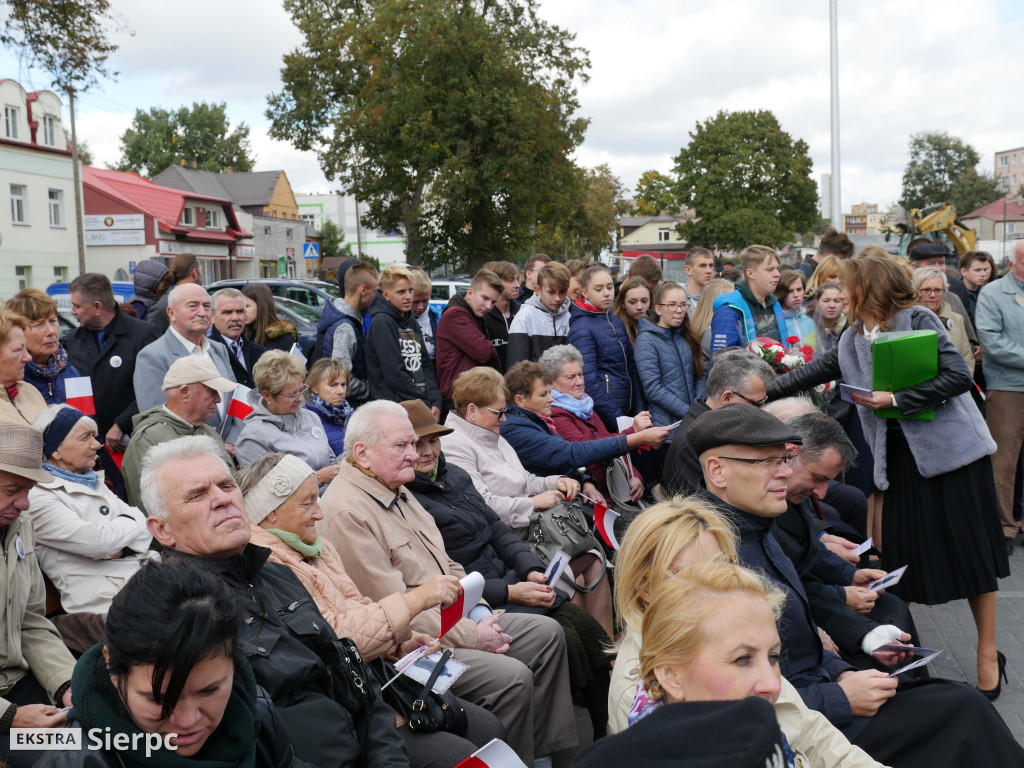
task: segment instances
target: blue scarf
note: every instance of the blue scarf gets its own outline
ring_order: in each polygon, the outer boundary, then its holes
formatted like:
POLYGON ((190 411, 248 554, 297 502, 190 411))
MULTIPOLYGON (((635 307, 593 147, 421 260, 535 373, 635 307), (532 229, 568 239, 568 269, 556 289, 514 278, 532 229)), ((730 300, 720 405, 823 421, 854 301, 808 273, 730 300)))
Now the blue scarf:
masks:
POLYGON ((352 413, 352 407, 346 399, 341 406, 336 406, 328 403, 316 394, 310 391, 307 396, 307 403, 320 413, 325 416, 339 426, 345 427, 352 413))
POLYGON ((553 398, 553 405, 557 406, 584 420, 589 420, 593 413, 594 401, 589 395, 585 394, 582 398, 578 399, 568 394, 562 393, 555 389, 551 389, 551 394, 553 398))
POLYGON ((86 486, 92 490, 96 490, 99 483, 99 479, 97 473, 91 469, 83 473, 75 473, 63 468, 56 466, 44 461, 42 465, 44 469, 59 478, 86 486))

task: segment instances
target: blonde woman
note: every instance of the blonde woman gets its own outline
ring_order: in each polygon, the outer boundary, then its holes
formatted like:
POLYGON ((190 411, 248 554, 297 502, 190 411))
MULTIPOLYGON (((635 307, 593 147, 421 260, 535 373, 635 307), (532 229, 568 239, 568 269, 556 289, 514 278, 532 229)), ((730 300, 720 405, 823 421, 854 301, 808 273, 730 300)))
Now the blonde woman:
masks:
POLYGON ((715 300, 719 295, 733 291, 736 286, 730 280, 723 278, 714 278, 706 283, 701 292, 701 296, 690 317, 690 323, 693 333, 700 341, 702 356, 702 367, 707 369, 710 359, 711 337, 711 323, 714 312, 713 305, 715 300))
MULTIPOLYGON (((609 702, 609 730, 615 733, 626 729, 635 700, 637 712, 661 699, 660 687, 639 685, 656 663, 679 657, 662 653, 663 647, 676 651, 689 645, 691 654, 698 644, 692 638, 705 637, 705 645, 715 646, 717 638, 708 642, 708 617, 724 606, 711 599, 694 612, 691 627, 678 626, 667 633, 649 624, 646 613, 676 571, 707 561, 728 564, 729 572, 742 570, 730 564, 736 561, 736 537, 729 523, 710 504, 697 497, 677 497, 649 508, 629 526, 616 561, 616 607, 625 630, 613 671, 609 702), (668 635, 691 638, 673 645, 668 635), (645 642, 646 632, 652 630, 652 642, 645 642)), ((852 768, 876 768, 879 764, 847 740, 823 715, 807 708, 794 688, 781 677, 776 684, 758 684, 758 691, 770 694, 779 724, 794 753, 796 766, 842 766, 852 768)), ((760 589, 767 606, 774 600, 755 575, 731 576, 753 586, 755 593, 760 589)))

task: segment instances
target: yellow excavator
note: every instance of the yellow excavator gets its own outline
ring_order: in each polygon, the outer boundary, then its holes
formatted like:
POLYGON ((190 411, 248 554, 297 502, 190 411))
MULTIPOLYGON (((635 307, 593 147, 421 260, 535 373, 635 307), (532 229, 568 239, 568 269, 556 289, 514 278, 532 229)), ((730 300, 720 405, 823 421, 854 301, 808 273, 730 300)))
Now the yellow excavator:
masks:
POLYGON ((886 216, 886 239, 888 243, 891 234, 899 234, 899 255, 907 256, 907 248, 912 241, 923 237, 928 237, 938 242, 943 242, 943 238, 954 247, 958 256, 976 249, 977 237, 975 231, 967 227, 958 219, 955 207, 951 204, 939 203, 920 209, 913 209, 909 211, 899 206, 894 207, 886 216))

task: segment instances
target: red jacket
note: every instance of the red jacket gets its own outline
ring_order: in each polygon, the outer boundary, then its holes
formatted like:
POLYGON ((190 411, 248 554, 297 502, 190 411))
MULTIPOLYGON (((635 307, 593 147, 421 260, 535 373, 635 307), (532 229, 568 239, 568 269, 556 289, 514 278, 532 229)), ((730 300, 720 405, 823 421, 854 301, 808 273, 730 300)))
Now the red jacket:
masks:
MULTIPOLYGON (((605 438, 618 434, 628 435, 635 431, 632 427, 620 433, 610 433, 596 412, 592 412, 590 418, 585 420, 568 411, 557 406, 551 406, 551 416, 558 434, 566 440, 576 442, 587 441, 605 438)), ((605 467, 603 463, 590 465, 586 468, 587 474, 594 479, 598 488, 603 494, 607 494, 607 486, 605 478, 605 467)), ((636 477, 641 478, 640 474, 634 467, 633 472, 636 477)))
POLYGON ((437 329, 435 343, 435 365, 439 389, 443 398, 449 401, 452 397, 454 384, 460 374, 477 366, 485 365, 499 369, 498 354, 487 334, 482 318, 477 318, 462 295, 457 294, 450 299, 442 314, 437 329))

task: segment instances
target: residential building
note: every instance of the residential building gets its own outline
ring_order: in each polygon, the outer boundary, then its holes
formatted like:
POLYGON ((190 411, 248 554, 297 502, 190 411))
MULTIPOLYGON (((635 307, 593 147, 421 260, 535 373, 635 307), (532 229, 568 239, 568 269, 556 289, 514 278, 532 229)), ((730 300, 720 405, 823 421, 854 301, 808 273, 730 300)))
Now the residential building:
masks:
POLYGON ((232 277, 255 276, 252 234, 240 225, 231 201, 225 199, 166 187, 145 179, 137 174, 86 167, 83 171, 86 247, 86 261, 91 270, 101 272, 114 279, 129 280, 137 263, 150 257, 169 261, 178 253, 193 252, 200 258, 206 283, 232 277))
POLYGON ((184 162, 166 169, 154 177, 154 182, 173 188, 230 200, 243 228, 251 232, 256 275, 263 277, 312 277, 318 265, 315 260, 304 260, 303 247, 307 242, 318 241, 319 235, 316 227, 310 225, 300 217, 300 210, 286 174, 283 170, 245 172, 229 171, 218 173, 198 170, 184 162))
POLYGON ((880 213, 878 204, 864 203, 851 205, 851 212, 843 215, 843 231, 850 235, 879 235, 885 224, 886 213, 880 213))
POLYGON ((677 216, 662 214, 655 216, 623 216, 619 218, 618 248, 621 259, 621 268, 620 275, 624 276, 628 271, 631 261, 641 254, 649 254, 660 261, 665 279, 686 282, 685 270, 686 244, 676 229, 677 224, 692 217, 692 211, 685 211, 677 216))
POLYGON ((1004 246, 998 252, 992 251, 998 262, 1002 261, 1001 255, 1005 256, 1008 251, 1006 242, 1024 238, 1024 200, 1020 197, 1015 198, 1007 196, 960 217, 965 226, 974 230, 979 241, 996 241, 1004 246))
MULTIPOLYGON (((343 234, 345 243, 351 245, 353 254, 361 253, 377 259, 382 266, 405 261, 405 242, 401 232, 395 231, 387 233, 367 228, 358 218, 359 205, 354 197, 340 194, 295 194, 301 218, 319 231, 325 221, 332 221, 343 234)), ((321 267, 321 272, 333 271, 338 265, 325 260, 321 267)))
POLYGON ((42 289, 54 282, 70 279, 78 274, 77 231, 74 220, 74 192, 72 158, 68 139, 62 124, 62 102, 55 93, 45 90, 27 92, 16 80, 4 79, 0 81, 0 107, 4 111, 0 128, 0 190, 8 200, 0 214, 0 299, 6 299, 21 289, 32 287, 42 289))
POLYGON ((1018 194, 1024 182, 1024 147, 995 152, 994 160, 994 174, 999 183, 1003 192, 1010 195, 1018 194))

